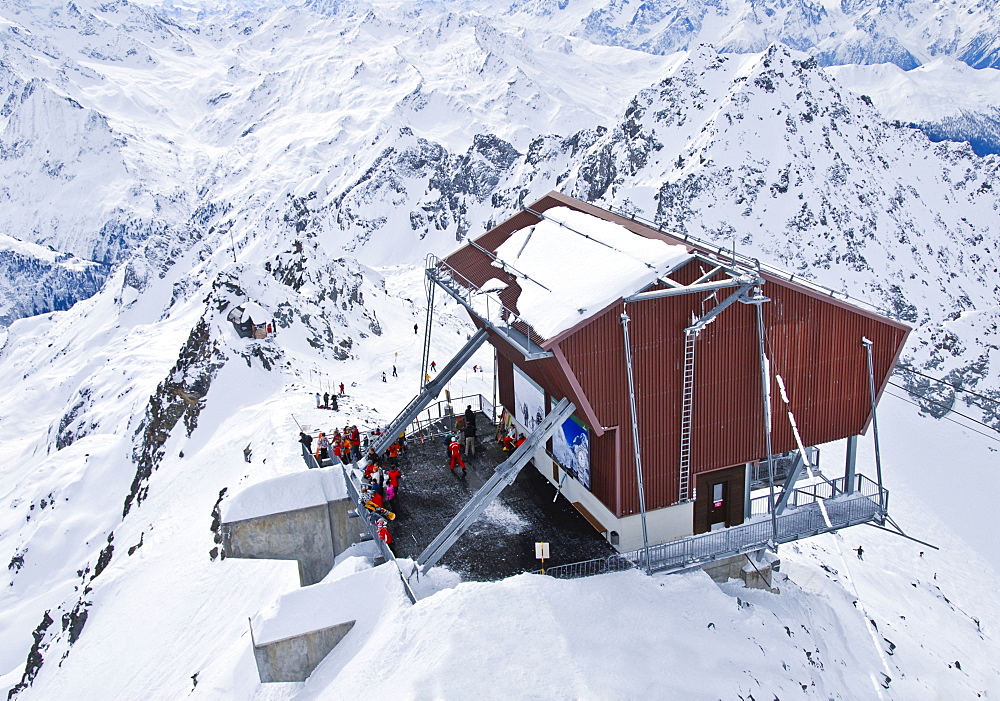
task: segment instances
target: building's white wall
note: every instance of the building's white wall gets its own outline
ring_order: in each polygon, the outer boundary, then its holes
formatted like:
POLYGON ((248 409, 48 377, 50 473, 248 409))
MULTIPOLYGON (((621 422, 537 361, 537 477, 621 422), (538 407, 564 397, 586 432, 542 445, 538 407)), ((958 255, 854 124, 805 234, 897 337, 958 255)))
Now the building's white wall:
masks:
MULTIPOLYGON (((560 480, 566 475, 561 492, 570 502, 579 502, 600 522, 606 531, 605 536, 610 541, 610 533, 615 530, 619 535, 619 542, 615 546, 619 553, 643 547, 641 515, 635 514, 619 519, 595 496, 581 484, 558 467, 543 450, 538 450, 533 458, 537 470, 551 483, 557 486, 560 480)), ((666 542, 691 535, 693 531, 693 502, 647 511, 647 531, 650 545, 666 542)))

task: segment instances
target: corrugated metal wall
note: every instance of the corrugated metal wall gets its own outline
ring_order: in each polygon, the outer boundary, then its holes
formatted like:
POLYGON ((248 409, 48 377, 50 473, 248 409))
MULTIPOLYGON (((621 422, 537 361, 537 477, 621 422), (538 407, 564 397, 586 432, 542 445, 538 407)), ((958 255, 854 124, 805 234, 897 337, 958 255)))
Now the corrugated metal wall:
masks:
MULTIPOLYGON (((764 321, 772 373, 782 374, 804 444, 813 445, 862 432, 870 418, 867 368, 862 336, 873 340, 877 379, 890 370, 907 330, 867 314, 811 296, 777 280, 769 280, 763 290, 773 300, 764 304, 764 321)), ((756 318, 753 306, 736 303, 725 310, 701 334, 697 342, 692 447, 692 475, 756 460, 765 454, 756 318)), ((702 313, 702 294, 691 294, 628 304, 647 508, 654 509, 674 504, 678 498, 678 465, 684 328, 691 324, 691 312, 702 313)), ((619 318, 624 305, 618 305, 562 341, 561 346, 603 425, 620 425, 621 467, 602 464, 608 452, 599 439, 594 441, 593 480, 604 487, 617 479, 618 498, 601 499, 613 511, 620 498, 621 516, 638 512, 638 504, 622 330, 619 318)), ((778 452, 796 448, 786 409, 772 378, 773 449, 778 452)), ((693 271, 676 277, 693 279, 698 268, 693 271)), ((719 301, 731 293, 719 292, 719 301)))

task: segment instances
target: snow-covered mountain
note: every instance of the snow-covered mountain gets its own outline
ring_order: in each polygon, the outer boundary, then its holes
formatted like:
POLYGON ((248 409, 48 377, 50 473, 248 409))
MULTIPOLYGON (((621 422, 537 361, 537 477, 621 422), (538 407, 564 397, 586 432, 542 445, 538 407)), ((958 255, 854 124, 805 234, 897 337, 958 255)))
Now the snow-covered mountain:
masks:
POLYGON ((993 69, 973 69, 951 58, 940 58, 906 72, 891 64, 872 66, 850 65, 829 67, 828 71, 840 82, 858 94, 867 95, 886 118, 918 127, 934 140, 968 141, 979 155, 1000 152, 1000 71, 993 69))
POLYGON ((530 0, 512 3, 508 11, 523 24, 536 21, 557 26, 560 31, 598 43, 623 46, 660 54, 692 49, 703 43, 713 43, 725 52, 746 53, 760 52, 772 43, 779 42, 816 56, 823 65, 893 63, 904 69, 916 67, 939 55, 949 55, 975 68, 1000 67, 1000 41, 997 37, 1000 15, 995 4, 965 0, 945 4, 929 0, 903 0, 895 3, 882 0, 720 0, 714 3, 670 0, 617 0, 599 5, 549 0, 530 0))
MULTIPOLYGON (((1000 157, 980 157, 967 144, 933 143, 876 90, 891 68, 824 70, 820 64, 863 54, 909 67, 943 54, 978 65, 991 61, 995 7, 915 3, 210 3, 202 9, 85 0, 49 7, 15 0, 0 10, 0 553, 9 554, 8 583, 0 593, 0 681, 24 697, 341 697, 364 687, 378 654, 372 642, 354 641, 319 669, 307 686, 265 689, 256 683, 245 619, 295 585, 294 564, 219 561, 212 527, 213 510, 243 485, 299 469, 296 421, 319 426, 326 416, 312 408, 311 392, 343 381, 349 386, 342 418, 366 426, 395 414, 416 388, 423 321, 419 264, 553 189, 650 219, 666 229, 715 241, 890 311, 916 326, 903 360, 978 394, 962 394, 918 378, 896 379, 936 402, 922 408, 940 416, 952 406, 999 426, 1000 157), (234 304, 253 299, 273 314, 278 333, 263 341, 240 340, 225 316, 234 304), (402 377, 398 385, 376 379, 397 358, 402 377), (714 38, 723 52, 691 39, 714 38)), ((516 695, 538 660, 518 646, 531 631, 514 606, 505 620, 484 614, 498 601, 546 601, 540 637, 577 686, 542 685, 541 696, 786 695, 789 690, 845 699, 998 693, 992 661, 1000 602, 992 583, 1000 556, 984 522, 987 505, 940 492, 942 465, 952 481, 976 484, 979 495, 999 489, 991 439, 921 416, 909 405, 887 396, 885 452, 895 515, 944 553, 869 530, 825 537, 788 553, 788 599, 751 598, 699 580, 469 584, 439 590, 413 609, 394 606, 370 624, 403 642, 388 655, 386 689, 404 697, 452 697, 459 687, 427 680, 461 679, 490 696, 516 695), (608 630, 662 593, 690 604, 664 618, 663 629, 688 630, 697 650, 720 650, 743 671, 693 687, 679 674, 602 681, 603 669, 579 644, 635 669, 636 654, 680 669, 705 666, 659 635, 601 644, 562 627, 608 630), (476 638, 497 641, 490 655, 430 621, 467 620, 476 638), (450 640, 461 646, 461 663, 429 654, 450 640), (850 569, 842 556, 858 542, 871 554, 850 569)), ((470 326, 455 310, 444 309, 434 351, 448 357, 464 340, 470 326)))

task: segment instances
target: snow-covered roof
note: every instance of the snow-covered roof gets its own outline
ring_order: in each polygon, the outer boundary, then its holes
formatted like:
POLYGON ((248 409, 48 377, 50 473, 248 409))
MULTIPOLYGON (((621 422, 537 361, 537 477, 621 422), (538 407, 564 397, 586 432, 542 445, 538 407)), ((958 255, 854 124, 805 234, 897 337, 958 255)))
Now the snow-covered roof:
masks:
POLYGON ((222 503, 221 514, 223 522, 229 523, 272 514, 286 512, 320 505, 348 496, 342 472, 338 470, 306 470, 269 479, 247 487, 222 503))
MULTIPOLYGON (((345 574, 344 567, 335 568, 321 583, 287 592, 252 618, 255 644, 262 645, 351 621, 360 621, 363 629, 372 626, 385 611, 387 601, 394 600, 399 604, 406 603, 399 581, 399 571, 392 565, 385 567, 368 568, 345 574)), ((354 558, 355 562, 341 563, 348 566, 357 566, 363 558, 354 558)))
POLYGON ((271 315, 258 304, 254 302, 246 302, 243 306, 244 311, 241 322, 245 323, 249 320, 256 324, 261 324, 268 320, 271 315))
POLYGON ((515 232, 496 249, 494 265, 505 269, 516 278, 522 290, 516 303, 520 314, 543 338, 551 338, 601 310, 616 300, 646 287, 690 257, 686 247, 635 234, 623 226, 567 207, 557 207, 546 210, 543 221, 515 232))

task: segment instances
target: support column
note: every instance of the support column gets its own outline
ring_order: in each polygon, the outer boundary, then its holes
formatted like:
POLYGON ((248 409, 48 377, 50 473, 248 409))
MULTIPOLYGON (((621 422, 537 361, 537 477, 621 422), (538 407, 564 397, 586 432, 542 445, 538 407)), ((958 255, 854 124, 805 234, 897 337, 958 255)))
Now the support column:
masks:
POLYGON ((873 342, 866 337, 862 337, 862 343, 866 352, 870 397, 874 444, 876 469, 878 488, 879 492, 878 497, 878 503, 881 509, 885 510, 880 452, 878 426, 876 407, 876 394, 873 363, 872 348, 873 342))
POLYGON ((631 418, 634 447, 634 459, 637 481, 644 549, 645 567, 647 574, 651 574, 644 486, 643 482, 636 400, 634 388, 633 369, 628 325, 631 318, 623 310, 620 319, 623 328, 624 344, 630 404, 631 418))
POLYGON ((759 287, 750 301, 755 305, 762 392, 762 403, 763 421, 769 488, 769 508, 772 526, 772 536, 774 543, 777 543, 777 524, 775 508, 774 477, 773 467, 771 398, 770 381, 770 365, 765 346, 765 328, 763 319, 762 304, 770 300, 762 294, 759 287))
POLYGON ((845 469, 845 492, 849 494, 856 490, 856 470, 857 442, 858 436, 854 435, 847 438, 847 447, 845 469))

